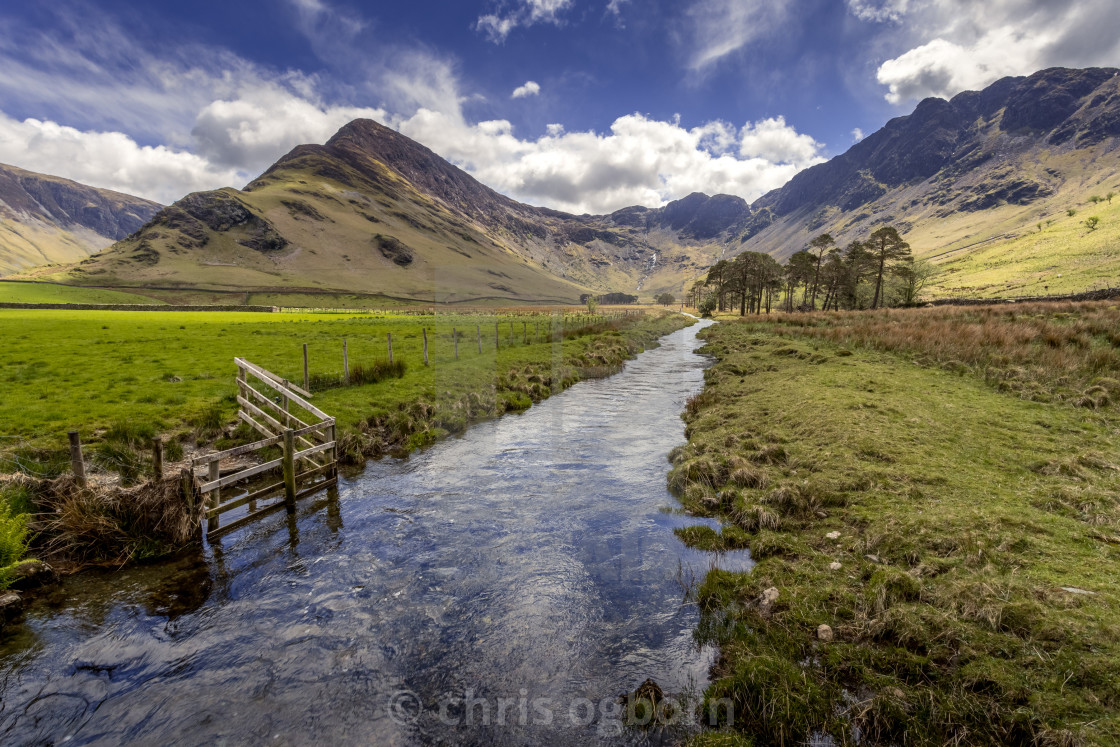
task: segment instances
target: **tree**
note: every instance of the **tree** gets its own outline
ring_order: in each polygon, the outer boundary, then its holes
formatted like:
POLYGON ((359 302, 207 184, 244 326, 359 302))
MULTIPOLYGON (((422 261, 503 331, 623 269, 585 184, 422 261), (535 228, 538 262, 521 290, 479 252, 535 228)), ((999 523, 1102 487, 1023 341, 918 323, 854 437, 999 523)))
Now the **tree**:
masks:
POLYGON ((842 290, 845 306, 850 309, 859 308, 859 289, 866 276, 874 269, 874 259, 868 251, 867 245, 858 241, 851 241, 845 250, 843 261, 844 268, 842 290))
POLYGON ((826 293, 822 309, 826 311, 832 306, 839 309, 840 292, 846 276, 846 269, 842 252, 839 248, 835 247, 829 251, 822 268, 822 282, 826 289, 826 293))
POLYGON ((917 302, 918 296, 928 281, 935 273, 935 269, 931 263, 926 260, 916 259, 905 263, 899 267, 896 273, 902 280, 902 301, 904 305, 913 305, 917 302))
POLYGON ((1093 195, 1088 198, 1089 203, 1097 204, 1106 199, 1098 195, 1093 195))
POLYGON ((1108 202, 1108 204, 1111 204, 1112 200, 1116 195, 1116 192, 1112 191, 1111 191, 1107 193, 1106 198, 1108 202))
POLYGON ((702 317, 711 317, 712 314, 716 309, 718 303, 716 295, 714 292, 708 292, 702 299, 698 307, 702 317))
POLYGON ((588 312, 590 313, 594 313, 598 307, 599 303, 597 297, 593 295, 588 295, 585 300, 588 312))
POLYGON ((910 256, 910 245, 903 241, 896 228, 889 226, 884 226, 876 230, 871 236, 867 244, 867 249, 877 265, 874 298, 872 302, 872 310, 878 308, 882 293, 884 275, 893 264, 910 256))
POLYGON ((805 285, 801 305, 804 306, 807 299, 808 292, 815 269, 816 261, 813 255, 806 250, 801 250, 790 257, 786 270, 787 296, 787 311, 794 311, 793 295, 798 285, 805 285))
POLYGON ((1095 231, 1101 219, 1097 216, 1090 216, 1085 219, 1084 223, 1090 232, 1095 231))
POLYGON ((729 275, 730 262, 727 260, 720 260, 709 269, 706 283, 708 287, 712 289, 716 295, 717 301, 717 307, 719 311, 723 311, 725 296, 727 290, 726 285, 729 275))
POLYGON ((836 243, 829 233, 824 233, 813 239, 810 243, 810 247, 815 258, 815 269, 812 284, 812 289, 810 305, 814 310, 816 307, 816 302, 819 286, 821 267, 825 253, 836 243))
POLYGON ((664 305, 669 305, 673 304, 676 300, 674 295, 666 292, 661 294, 656 297, 656 303, 664 305))
POLYGON ((689 289, 688 301, 688 305, 695 308, 699 307, 705 287, 705 281, 701 281, 697 280, 689 289))

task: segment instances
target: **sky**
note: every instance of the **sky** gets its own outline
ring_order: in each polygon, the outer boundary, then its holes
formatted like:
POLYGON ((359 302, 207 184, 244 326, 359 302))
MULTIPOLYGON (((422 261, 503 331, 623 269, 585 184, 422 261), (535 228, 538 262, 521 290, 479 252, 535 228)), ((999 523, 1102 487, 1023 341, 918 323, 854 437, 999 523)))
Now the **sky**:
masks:
POLYGON ((807 167, 839 154, 928 96, 945 97, 1048 67, 1120 66, 1120 16, 1112 0, 615 0, 409 0, 402 2, 347 0, 56 0, 0 3, 0 162, 169 203, 190 192, 246 184, 298 143, 323 143, 344 124, 358 117, 371 117, 422 143, 500 192, 522 201, 577 213, 604 213, 637 204, 654 207, 695 192, 736 194, 751 202, 807 167))

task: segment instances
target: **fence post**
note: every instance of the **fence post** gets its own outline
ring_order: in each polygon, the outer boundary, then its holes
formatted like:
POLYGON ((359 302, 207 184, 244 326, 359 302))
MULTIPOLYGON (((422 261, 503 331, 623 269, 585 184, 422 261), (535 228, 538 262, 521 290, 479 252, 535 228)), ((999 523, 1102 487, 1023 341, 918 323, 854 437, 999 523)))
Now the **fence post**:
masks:
POLYGON ((190 515, 192 519, 194 518, 195 504, 194 477, 193 470, 184 467, 181 472, 180 481, 181 479, 181 490, 190 515))
POLYGON ((426 332, 426 328, 422 328, 423 342, 424 363, 425 367, 429 365, 428 347, 428 341, 426 332))
POLYGON ((343 352, 344 374, 344 379, 347 386, 350 382, 350 377, 348 361, 348 347, 346 338, 343 338, 343 352))
POLYGON ((390 365, 393 361, 393 357, 392 336, 390 331, 387 335, 388 354, 388 358, 390 365))
POLYGON ((527 322, 523 321, 523 344, 528 344, 527 327, 527 322))
POLYGON ((336 426, 333 420, 330 425, 323 430, 328 443, 335 443, 336 445, 330 449, 328 455, 331 466, 329 476, 333 477, 337 477, 337 455, 336 426))
POLYGON ((478 353, 481 354, 482 352, 482 346, 481 337, 480 324, 476 324, 477 341, 478 353))
POLYGON ((285 491, 285 500, 288 513, 295 513, 296 488, 294 431, 290 427, 284 430, 283 475, 285 491))
POLYGON ((458 346, 458 341, 457 332, 455 328, 452 329, 454 344, 455 358, 457 361, 459 357, 458 346))
POLYGON ((509 343, 511 347, 513 346, 514 334, 514 324, 511 319, 510 324, 509 343))
MULTIPOLYGON (((210 509, 216 509, 220 504, 220 488, 214 488, 209 495, 209 500, 205 502, 210 509)), ((220 460, 213 460, 209 466, 209 481, 214 481, 220 479, 220 460)), ((219 518, 216 514, 208 518, 207 529, 208 533, 219 529, 219 518)))
MULTIPOLYGON (((290 403, 289 399, 286 393, 282 395, 282 403, 284 412, 289 413, 290 403)), ((282 383, 286 390, 290 383, 287 379, 283 379, 282 383)), ((289 422, 286 420, 285 425, 289 422)))
POLYGON ((79 487, 85 488, 87 483, 85 468, 82 452, 79 431, 70 431, 68 434, 70 446, 71 466, 79 487))
POLYGON ((308 346, 305 342, 303 345, 303 367, 304 389, 309 392, 310 391, 309 376, 308 346))
POLYGON ((164 452, 162 438, 157 435, 152 440, 153 476, 156 481, 162 481, 164 476, 164 452))
POLYGON ((495 346, 496 350, 500 348, 500 337, 499 324, 497 321, 495 324, 495 346))

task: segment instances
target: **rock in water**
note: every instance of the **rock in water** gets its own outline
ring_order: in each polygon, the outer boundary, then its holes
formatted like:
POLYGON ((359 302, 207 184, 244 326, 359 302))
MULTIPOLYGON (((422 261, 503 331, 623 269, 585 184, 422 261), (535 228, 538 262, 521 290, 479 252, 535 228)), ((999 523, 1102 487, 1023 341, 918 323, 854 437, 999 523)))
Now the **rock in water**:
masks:
POLYGON ((18 618, 22 611, 23 605, 21 597, 17 594, 13 593, 5 593, 0 596, 0 628, 18 618))
POLYGON ((33 559, 19 564, 13 570, 14 577, 10 585, 10 589, 21 590, 26 590, 58 583, 58 576, 55 570, 45 562, 33 559))

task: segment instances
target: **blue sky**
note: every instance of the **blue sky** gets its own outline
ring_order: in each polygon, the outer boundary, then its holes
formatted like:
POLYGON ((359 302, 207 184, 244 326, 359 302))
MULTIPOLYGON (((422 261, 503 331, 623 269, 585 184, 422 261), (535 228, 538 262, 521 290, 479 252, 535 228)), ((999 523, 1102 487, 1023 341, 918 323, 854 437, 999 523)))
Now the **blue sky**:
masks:
POLYGON ((324 141, 347 120, 372 116, 415 138, 500 191, 528 202, 579 212, 605 212, 633 204, 657 205, 695 191, 733 193, 751 201, 806 167, 840 153, 928 95, 946 96, 1049 66, 1120 65, 1120 18, 1109 0, 792 0, 486 0, 379 2, 348 0, 200 0, 173 3, 131 0, 59 0, 49 3, 6 3, 0 7, 0 161, 169 202, 193 190, 242 185, 295 145, 324 141))

